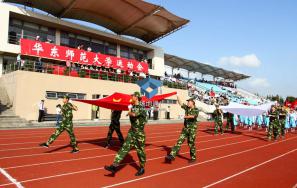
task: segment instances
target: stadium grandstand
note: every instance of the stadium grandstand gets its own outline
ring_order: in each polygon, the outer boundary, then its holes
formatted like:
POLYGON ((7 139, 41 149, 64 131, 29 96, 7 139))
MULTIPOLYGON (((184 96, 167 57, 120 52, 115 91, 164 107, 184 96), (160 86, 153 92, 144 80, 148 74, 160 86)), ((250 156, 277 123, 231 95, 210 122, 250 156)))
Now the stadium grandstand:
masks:
MULTIPOLYGON (((0 41, 0 98, 2 105, 5 109, 4 114, 19 117, 21 122, 36 121, 38 114, 38 103, 44 99, 46 117, 50 117, 55 114, 55 108, 61 98, 67 93, 72 99, 95 99, 105 97, 115 92, 130 93, 140 89, 135 83, 143 78, 150 77, 162 80, 163 84, 158 93, 166 93, 177 91, 184 100, 190 97, 195 97, 205 113, 201 115, 207 118, 207 112, 211 111, 214 103, 225 105, 230 101, 253 105, 264 103, 262 99, 242 89, 237 88, 235 82, 249 78, 249 76, 187 59, 164 53, 163 49, 152 44, 154 42, 184 27, 190 21, 170 13, 163 7, 142 1, 131 0, 121 1, 117 0, 109 1, 87 1, 66 1, 62 0, 48 1, 4 0, 0 5, 1 21, 2 23, 0 41), (213 76, 213 80, 184 77, 165 72, 165 66, 169 66, 173 69, 181 69, 213 76), (111 31, 108 32, 81 24, 74 23, 73 20, 79 20, 96 24, 111 31), (117 8, 112 7, 113 3, 117 3, 117 8)), ((92 106, 85 104, 79 104, 79 113, 75 112, 74 119, 79 120, 110 119, 110 110, 98 108, 94 110, 92 106)), ((153 105, 154 110, 157 110, 161 119, 165 118, 166 107, 170 106, 172 119, 178 119, 182 113, 174 96, 153 105)))

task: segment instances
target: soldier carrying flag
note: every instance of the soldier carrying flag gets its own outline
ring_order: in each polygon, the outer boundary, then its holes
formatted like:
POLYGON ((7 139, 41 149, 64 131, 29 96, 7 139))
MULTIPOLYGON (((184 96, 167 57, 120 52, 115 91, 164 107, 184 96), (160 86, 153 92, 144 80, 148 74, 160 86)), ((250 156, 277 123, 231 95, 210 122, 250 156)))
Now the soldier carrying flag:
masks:
POLYGON ((140 168, 136 174, 134 175, 136 176, 140 176, 144 174, 145 173, 145 169, 144 169, 146 161, 145 146, 145 138, 144 127, 147 121, 146 112, 144 106, 140 103, 141 101, 141 95, 139 92, 135 92, 132 96, 132 104, 129 108, 128 116, 130 117, 131 127, 128 133, 124 143, 122 147, 118 152, 113 162, 110 166, 105 166, 105 169, 113 173, 113 174, 118 170, 117 168, 121 162, 131 149, 133 147, 135 147, 140 163, 140 168))
POLYGON ((111 115, 111 122, 109 126, 109 129, 107 137, 107 142, 105 147, 107 148, 111 146, 112 135, 115 130, 117 134, 121 145, 123 145, 124 141, 124 139, 120 129, 120 120, 122 112, 123 111, 117 110, 112 110, 111 115))

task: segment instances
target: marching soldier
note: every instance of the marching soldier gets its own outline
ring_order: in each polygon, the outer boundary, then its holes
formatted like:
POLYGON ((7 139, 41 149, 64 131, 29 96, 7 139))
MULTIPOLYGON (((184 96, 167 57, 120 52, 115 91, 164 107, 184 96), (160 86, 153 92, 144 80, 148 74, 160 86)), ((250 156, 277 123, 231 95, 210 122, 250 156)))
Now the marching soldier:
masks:
POLYGON ((196 150, 195 143, 197 128, 197 119, 199 112, 198 108, 195 107, 195 102, 193 98, 188 99, 187 101, 187 105, 182 103, 179 97, 178 95, 177 98, 179 105, 185 110, 184 123, 184 128, 183 128, 180 136, 175 145, 172 149, 170 153, 170 154, 165 157, 165 161, 170 163, 170 162, 174 160, 186 138, 188 142, 188 146, 190 147, 190 153, 191 159, 188 163, 192 163, 196 161, 196 150))
POLYGON ((115 130, 117 134, 121 145, 124 143, 124 139, 120 129, 120 120, 122 112, 123 111, 117 110, 112 110, 111 117, 111 122, 109 126, 109 129, 107 137, 107 142, 105 147, 107 147, 107 148, 111 146, 112 135, 115 130))
POLYGON ((147 121, 146 112, 144 106, 140 103, 141 99, 141 95, 139 92, 135 92, 132 96, 132 104, 134 105, 129 106, 129 110, 128 114, 130 117, 131 127, 128 133, 124 143, 121 149, 120 149, 115 157, 113 164, 109 166, 105 166, 105 169, 113 173, 113 174, 117 171, 117 167, 118 167, 120 163, 131 149, 131 147, 135 147, 140 163, 140 168, 136 174, 134 175, 136 176, 140 176, 144 174, 145 173, 145 169, 144 169, 146 161, 145 146, 145 138, 144 127, 147 121))
POLYGON ((56 130, 50 137, 46 143, 44 143, 40 144, 40 146, 48 148, 50 144, 54 142, 59 135, 64 131, 66 130, 68 133, 70 137, 71 143, 71 145, 73 149, 71 152, 71 153, 75 153, 79 152, 79 148, 78 150, 76 139, 73 130, 73 125, 72 118, 73 120, 73 115, 72 111, 74 110, 77 111, 78 109, 77 107, 69 102, 69 98, 68 96, 64 96, 63 101, 62 112, 62 122, 60 126, 56 130))
POLYGON ((233 114, 229 112, 227 112, 227 121, 225 129, 228 130, 229 128, 230 127, 231 127, 231 131, 234 132, 234 126, 232 126, 233 122, 233 114))
POLYGON ((271 140, 273 135, 274 137, 274 139, 277 140, 279 133, 279 112, 277 111, 275 106, 273 106, 271 110, 271 113, 269 115, 270 119, 269 120, 270 124, 269 122, 268 133, 268 140, 271 140))
POLYGON ((215 105, 216 108, 213 113, 213 117, 215 122, 215 135, 218 134, 218 128, 220 128, 221 135, 222 134, 224 133, 223 126, 223 122, 222 118, 223 114, 223 111, 220 109, 218 104, 215 105))
POLYGON ((287 115, 288 112, 286 111, 285 106, 283 106, 278 109, 279 113, 279 131, 278 133, 280 137, 281 135, 284 139, 285 133, 285 127, 287 115))

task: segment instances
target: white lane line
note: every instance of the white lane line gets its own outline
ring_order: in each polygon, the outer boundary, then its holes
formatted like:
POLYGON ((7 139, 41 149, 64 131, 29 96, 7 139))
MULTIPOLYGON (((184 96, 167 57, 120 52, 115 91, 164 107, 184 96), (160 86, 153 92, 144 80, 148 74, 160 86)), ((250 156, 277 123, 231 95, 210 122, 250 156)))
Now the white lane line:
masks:
POLYGON ((275 157, 271 159, 265 161, 259 164, 253 166, 249 168, 232 175, 220 180, 205 186, 202 188, 206 188, 211 187, 220 183, 228 180, 235 177, 252 170, 256 168, 266 164, 283 157, 292 153, 296 151, 297 151, 297 149, 294 149, 281 155, 275 157))
MULTIPOLYGON (((19 155, 13 156, 1 157, 0 160, 5 159, 18 158, 25 157, 29 157, 45 155, 51 155, 63 153, 69 153, 69 151, 60 151, 62 152, 58 152, 42 153, 33 154, 19 155)), ((197 142, 200 143, 202 143, 211 141, 220 140, 222 140, 229 139, 239 137, 241 136, 233 136, 231 137, 226 137, 218 139, 202 141, 197 142)), ((88 149, 80 150, 80 152, 84 151, 101 150, 106 149, 107 148, 95 147, 97 148, 92 148, 88 149)), ((168 139, 170 140, 165 140, 155 141, 150 144, 152 144, 166 142, 171 141, 175 141, 178 139, 168 139)), ((207 137, 214 137, 211 135, 209 136, 205 135, 198 138, 207 137)))
POLYGON ((19 182, 15 179, 3 169, 1 167, 0 170, 1 174, 3 174, 11 183, 12 181, 12 185, 13 184, 18 188, 24 188, 20 182, 19 182))
MULTIPOLYGON (((23 183, 48 179, 65 176, 77 174, 89 172, 93 171, 102 170, 105 168, 103 167, 99 167, 101 168, 96 168, 79 171, 66 173, 50 176, 43 177, 39 178, 32 179, 20 181, 22 183, 23 183)), ((237 143, 233 143, 217 146, 215 146, 199 150, 202 151, 207 150, 214 149, 231 145, 234 145, 246 142, 248 141, 242 141, 237 143)), ((166 157, 162 156, 161 157, 157 157, 146 160, 148 161, 152 161, 160 159, 164 159, 166 157)), ((137 163, 140 161, 134 161, 136 162, 124 163, 120 165, 125 165, 130 164, 137 163)), ((9 184, 0 184, 0 186, 4 186, 11 185, 11 183, 7 183, 9 184)), ((182 152, 184 153, 180 153, 180 155, 183 154, 187 154, 191 152, 182 152)), ((257 138, 254 138, 250 140, 257 140, 257 138)), ((209 160, 210 163, 213 160, 209 160)))
MULTIPOLYGON (((53 126, 51 127, 35 127, 21 128, 23 127, 17 128, 6 128, 8 129, 2 128, 1 127, 0 132, 3 131, 7 131, 12 130, 10 131, 21 130, 19 131, 26 130, 32 130, 45 129, 49 129, 56 128, 53 126)), ((165 126, 171 127, 174 126, 179 126, 183 125, 183 124, 182 120, 181 122, 177 122, 170 124, 172 123, 165 123, 155 124, 150 123, 150 122, 146 124, 146 127, 153 127, 158 126, 156 127, 165 126)), ((95 128, 101 128, 108 127, 110 123, 109 121, 106 125, 83 125, 81 126, 74 123, 74 127, 82 129, 95 128)), ((199 122, 200 127, 201 126, 204 126, 210 122, 206 121, 204 122, 199 122)), ((127 126, 131 126, 131 124, 129 123, 124 123, 120 125, 124 127, 127 126)))
MULTIPOLYGON (((111 154, 109 154, 86 157, 85 158, 71 159, 65 160, 55 161, 40 163, 30 164, 17 166, 5 167, 4 169, 8 170, 9 169, 13 169, 27 167, 38 166, 42 165, 53 164, 65 162, 70 162, 75 161, 86 160, 90 159, 106 157, 110 156, 114 156, 117 154, 115 153, 111 154)), ((162 148, 152 148, 150 149, 146 149, 145 151, 162 150, 162 148)), ((255 138, 247 140, 244 141, 236 142, 235 143, 242 143, 251 141, 257 139, 255 138)), ((220 146, 227 146, 235 144, 233 143, 229 144, 219 145, 220 146)), ((199 149, 201 150, 197 150, 197 152, 199 151, 203 151, 206 149, 199 149)), ((216 139, 212 140, 207 141, 209 142, 218 140, 216 139)), ((129 153, 136 153, 136 151, 134 150, 129 153)), ((186 144, 182 144, 182 146, 188 145, 186 144)), ((168 146, 168 147, 172 147, 175 145, 170 145, 172 146, 168 146)), ((194 142, 197 143, 201 143, 198 141, 194 142)), ((212 146, 211 148, 213 148, 212 146)))
POLYGON ((245 153, 259 149, 273 145, 282 143, 297 138, 297 136, 291 138, 277 142, 272 142, 274 143, 267 144, 253 148, 230 154, 223 156, 215 158, 198 163, 181 167, 179 168, 174 169, 150 175, 139 178, 133 179, 131 180, 118 183, 102 187, 103 188, 107 188, 114 187, 122 185, 127 184, 138 181, 142 180, 147 179, 165 174, 167 174, 178 171, 193 167, 203 164, 227 158, 245 153))
MULTIPOLYGON (((97 134, 97 137, 90 138, 90 137, 81 138, 82 136, 77 136, 80 140, 82 139, 86 139, 90 140, 91 139, 95 139, 106 138, 107 133, 97 134), (99 135, 103 135, 106 137, 102 137, 98 138, 99 135)), ((41 142, 18 142, 16 143, 0 144, 0 146, 11 145, 19 145, 39 143, 41 142)), ((178 130, 169 132, 168 131, 160 132, 161 131, 154 133, 149 133, 146 135, 157 135, 167 133, 173 133, 180 132, 180 130, 176 129, 178 130)), ((56 142, 69 141, 66 139, 62 139, 64 140, 58 140, 54 142, 56 142)), ((48 133, 45 137, 44 135, 43 138, 46 137, 50 136, 48 133)), ((123 131, 122 133, 127 133, 123 131)), ((84 134, 83 136, 86 135, 88 134, 84 134)), ((32 137, 27 137, 30 138, 32 137)))
MULTIPOLYGON (((13 151, 18 150, 16 151, 23 150, 37 149, 37 148, 41 149, 41 147, 39 146, 37 147, 32 147, 16 148, 6 149, 0 150, 0 152, 13 151)), ((176 136, 176 137, 179 135, 175 134, 170 134, 168 135, 163 135, 159 136, 147 137, 148 138, 154 138, 171 137, 176 136)), ((81 145, 90 144, 90 143, 79 143, 81 142, 85 142, 89 140, 78 140, 79 145, 81 145)), ((91 145, 93 143, 106 143, 106 141, 97 141, 95 142, 91 142, 91 145)), ((96 137, 94 138, 88 138, 91 139, 106 139, 106 137, 102 137, 100 138, 96 137)), ((65 144, 61 145, 55 145, 54 147, 66 146, 65 145, 65 144)), ((38 142, 36 143, 40 143, 42 142, 38 142)), ((206 136, 208 136, 207 134, 206 136)))
MULTIPOLYGON (((0 129, 0 133, 0 137, 5 136, 25 135, 35 134, 39 134, 48 133, 48 131, 52 131, 56 129, 56 127, 54 127, 48 128, 47 126, 48 130, 46 131, 38 131, 26 132, 22 133, 22 132, 15 133, 1 134, 1 132, 8 131, 6 130, 0 129)), ((100 129, 107 130, 108 130, 109 125, 106 126, 98 127, 80 127, 74 126, 74 129, 78 132, 93 132, 88 129, 89 128, 99 128, 92 131, 97 131, 99 132, 103 130, 100 129), (86 128, 82 130, 78 130, 81 128, 86 128)), ((171 125, 158 125, 157 127, 149 127, 151 126, 149 125, 145 127, 145 130, 148 126, 150 130, 161 130, 166 128, 166 129, 170 127, 170 128, 174 128, 174 127, 178 128, 180 125, 182 128, 182 124, 175 124, 171 125)), ((127 125, 129 124, 125 125, 121 125, 121 130, 129 130, 131 125, 127 125)), ((47 128, 40 127, 40 129, 45 129, 47 128)), ((21 129, 12 129, 15 130, 23 130, 21 129)), ((38 129, 37 127, 36 130, 38 129)), ((10 130, 12 130, 11 128, 10 130)))
MULTIPOLYGON (((31 138, 29 139, 34 138, 42 138, 48 136, 48 134, 52 134, 56 129, 52 131, 52 133, 45 134, 39 135, 41 134, 37 134, 39 136, 36 136, 36 134, 34 134, 27 134, 31 136, 27 136, 17 137, 16 136, 12 137, 1 137, 0 135, 0 140, 9 140, 22 139, 31 138), (33 136, 31 135, 35 135, 33 136)), ((88 135, 107 135, 108 130, 107 128, 106 132, 102 133, 103 132, 94 133, 94 131, 91 132, 93 133, 87 132, 83 132, 85 133, 81 135, 83 136, 88 135)), ((155 131, 151 133, 147 133, 150 134, 161 134, 163 131, 163 133, 167 133, 168 131, 153 130, 155 131), (156 131, 157 133, 154 132, 156 131)), ((122 130, 121 128, 122 133, 126 133, 130 130, 128 129, 122 130)), ((176 131, 181 130, 182 129, 175 128, 177 129, 172 129, 176 131)), ((75 133, 80 132, 75 130, 74 134, 75 133)))

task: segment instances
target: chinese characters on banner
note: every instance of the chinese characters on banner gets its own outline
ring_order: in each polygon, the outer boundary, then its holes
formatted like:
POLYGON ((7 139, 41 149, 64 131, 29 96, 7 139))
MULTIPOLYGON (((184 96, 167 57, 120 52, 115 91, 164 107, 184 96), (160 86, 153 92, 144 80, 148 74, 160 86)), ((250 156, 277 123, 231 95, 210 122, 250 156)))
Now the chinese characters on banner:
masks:
POLYGON ((21 54, 24 55, 42 57, 42 58, 59 60, 64 61, 69 61, 81 64, 88 65, 102 66, 102 67, 118 69, 119 68, 122 70, 130 70, 135 72, 139 72, 148 73, 148 64, 143 62, 139 62, 139 61, 116 57, 98 53, 84 51, 63 46, 60 46, 48 43, 45 43, 37 41, 25 39, 21 39, 21 54))

